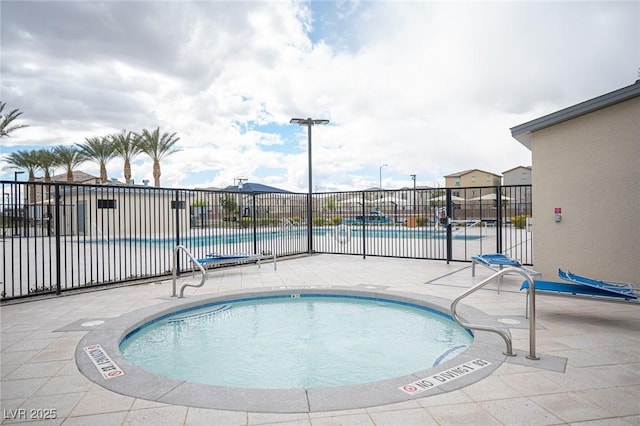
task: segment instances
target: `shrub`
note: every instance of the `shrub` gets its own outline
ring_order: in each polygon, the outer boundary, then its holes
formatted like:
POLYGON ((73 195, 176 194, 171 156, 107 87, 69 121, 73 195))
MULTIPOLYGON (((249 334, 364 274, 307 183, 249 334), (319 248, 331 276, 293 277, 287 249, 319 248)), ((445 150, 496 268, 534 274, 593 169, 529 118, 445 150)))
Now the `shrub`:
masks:
POLYGON ((243 228, 248 228, 253 226, 253 218, 251 217, 242 217, 240 222, 240 226, 243 228))
POLYGON ((341 216, 333 216, 331 219, 331 223, 334 225, 338 225, 342 224, 342 220, 343 220, 341 216))
POLYGON ((418 216, 416 219, 416 225, 419 226, 427 226, 429 223, 429 218, 426 216, 418 216))
POLYGON ((313 218, 313 225, 316 226, 324 226, 326 223, 326 219, 323 217, 317 217, 313 218))
POLYGON ((511 220, 512 224, 517 228, 521 229, 525 228, 526 224, 526 219, 530 217, 529 215, 517 215, 519 216, 512 217, 511 220))

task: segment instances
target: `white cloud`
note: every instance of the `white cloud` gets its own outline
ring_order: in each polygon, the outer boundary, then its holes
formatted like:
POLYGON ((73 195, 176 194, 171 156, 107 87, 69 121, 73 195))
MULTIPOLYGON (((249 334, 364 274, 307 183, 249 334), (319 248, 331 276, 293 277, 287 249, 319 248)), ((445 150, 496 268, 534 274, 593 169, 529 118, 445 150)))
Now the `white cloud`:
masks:
MULTIPOLYGON (((182 151, 162 161, 162 184, 173 186, 227 186, 238 176, 294 190, 307 191, 306 129, 280 127, 282 132, 265 134, 265 125, 286 125, 292 116, 330 118, 331 126, 313 128, 314 183, 324 189, 360 189, 378 185, 380 164, 390 164, 384 171, 384 187, 411 185, 409 174, 417 173, 419 185, 431 184, 446 174, 474 167, 498 173, 530 162, 530 153, 510 136, 509 127, 633 83, 640 60, 640 3, 608 2, 531 3, 341 2, 294 3, 286 2, 5 2, 2 17, 2 96, 11 108, 19 108, 30 127, 2 140, 8 150, 81 142, 86 138, 129 129, 156 128, 179 135, 182 151)), ((151 178, 151 162, 142 155, 133 165, 136 182, 151 178)), ((109 164, 111 177, 122 175, 120 163, 109 164)))

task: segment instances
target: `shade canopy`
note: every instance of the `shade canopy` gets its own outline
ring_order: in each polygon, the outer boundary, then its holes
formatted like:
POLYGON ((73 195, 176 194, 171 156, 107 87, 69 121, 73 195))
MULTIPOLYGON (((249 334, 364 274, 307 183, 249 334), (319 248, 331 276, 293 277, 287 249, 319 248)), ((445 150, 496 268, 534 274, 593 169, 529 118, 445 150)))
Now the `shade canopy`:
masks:
POLYGON ((291 193, 290 191, 258 183, 246 182, 241 185, 234 185, 224 188, 224 191, 231 192, 254 193, 291 193))
MULTIPOLYGON (((441 204, 446 203, 447 200, 446 195, 442 195, 429 199, 430 202, 435 202, 441 204)), ((461 204, 465 202, 467 200, 464 198, 453 195, 451 196, 452 202, 452 203, 457 204, 461 204)))
POLYGON ((405 199, 404 199, 397 197, 390 196, 386 196, 382 198, 377 200, 374 200, 373 203, 378 204, 384 204, 400 206, 406 206, 409 202, 405 199))
MULTIPOLYGON (((490 193, 483 195, 479 197, 472 198, 468 201, 496 201, 497 199, 497 195, 494 191, 494 193, 490 193)), ((515 199, 502 195, 501 198, 502 201, 512 201, 515 199)))
MULTIPOLYGON (((362 198, 356 197, 352 197, 354 198, 350 198, 338 201, 338 204, 345 205, 360 205, 364 204, 362 198)), ((374 202, 370 200, 366 199, 364 201, 365 205, 369 205, 374 204, 374 202)))

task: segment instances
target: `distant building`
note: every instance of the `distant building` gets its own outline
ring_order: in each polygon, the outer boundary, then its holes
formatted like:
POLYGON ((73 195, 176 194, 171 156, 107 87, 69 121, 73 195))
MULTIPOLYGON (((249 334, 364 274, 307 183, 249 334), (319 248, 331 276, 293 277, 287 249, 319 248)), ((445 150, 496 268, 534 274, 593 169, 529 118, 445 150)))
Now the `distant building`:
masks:
POLYGON ((484 196, 493 190, 483 188, 500 186, 502 181, 501 176, 496 174, 478 169, 472 169, 450 174, 445 176, 445 188, 452 188, 452 196, 468 199, 484 196), (477 189, 468 189, 466 188, 479 188, 477 189))
POLYGON ((511 128, 512 136, 532 151, 532 166, 536 171, 536 178, 533 184, 533 230, 534 268, 542 272, 545 280, 557 280, 557 268, 566 268, 576 273, 604 280, 640 283, 640 263, 637 258, 640 251, 640 227, 638 223, 640 207, 640 80, 634 84, 511 128))
MULTIPOLYGON (((100 184, 100 178, 89 174, 85 172, 81 171, 73 171, 73 184, 100 184)), ((55 175, 51 177, 51 183, 67 183, 67 172, 55 175)), ((40 183, 44 182, 44 178, 36 178, 34 182, 40 183)))
POLYGON ((445 185, 447 188, 478 187, 497 186, 501 185, 502 179, 500 175, 478 169, 472 169, 450 174, 445 176, 445 185))
POLYGON ((502 181, 504 186, 513 185, 532 185, 532 166, 519 166, 503 172, 503 176, 502 181))

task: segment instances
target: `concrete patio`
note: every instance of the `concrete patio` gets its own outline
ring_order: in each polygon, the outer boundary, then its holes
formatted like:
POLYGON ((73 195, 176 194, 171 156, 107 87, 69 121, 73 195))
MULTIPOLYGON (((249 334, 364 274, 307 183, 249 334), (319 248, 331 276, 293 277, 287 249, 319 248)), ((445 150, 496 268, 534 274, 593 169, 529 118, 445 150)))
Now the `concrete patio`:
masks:
MULTIPOLYGON (((496 425, 640 425, 640 305, 541 295, 537 296, 537 353, 541 358, 540 366, 505 362, 487 377, 458 390, 399 403, 351 410, 287 414, 216 410, 165 404, 127 396, 109 391, 85 377, 78 369, 75 358, 77 344, 89 331, 76 331, 70 324, 114 318, 139 309, 168 302, 171 280, 133 286, 113 288, 21 303, 6 304, 1 307, 1 402, 3 424, 17 423, 79 425, 251 425, 274 424, 309 425, 444 425, 471 424, 496 425), (548 357, 566 358, 565 372, 540 368, 548 357)), ((476 277, 471 277, 471 264, 392 258, 367 258, 333 255, 318 255, 279 261, 277 271, 265 262, 260 269, 250 265, 213 270, 203 288, 186 290, 187 297, 232 290, 286 286, 384 286, 391 290, 453 299, 491 274, 487 268, 477 268, 476 277)), ((519 289, 522 278, 505 277, 499 293, 494 284, 468 297, 463 303, 495 317, 515 320, 511 333, 519 357, 529 350, 529 335, 524 316, 525 296, 519 289)))

